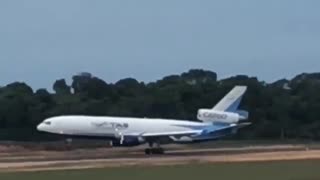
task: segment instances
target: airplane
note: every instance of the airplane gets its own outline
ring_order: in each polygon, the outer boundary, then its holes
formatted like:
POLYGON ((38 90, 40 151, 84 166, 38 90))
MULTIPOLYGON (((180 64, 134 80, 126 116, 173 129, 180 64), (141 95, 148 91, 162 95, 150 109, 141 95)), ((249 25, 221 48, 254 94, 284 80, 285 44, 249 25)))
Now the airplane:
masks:
POLYGON ((39 131, 61 135, 68 137, 89 138, 96 138, 110 140, 112 147, 132 147, 148 143, 149 147, 145 149, 145 154, 149 155, 154 154, 164 154, 164 149, 159 145, 173 143, 180 144, 204 142, 216 140, 225 136, 235 134, 241 128, 252 124, 247 121, 249 113, 243 110, 238 110, 241 100, 247 89, 247 86, 235 86, 218 104, 211 109, 199 109, 197 115, 198 122, 185 120, 146 118, 120 117, 96 116, 81 116, 77 115, 67 116, 57 116, 46 119, 37 126, 37 130, 39 131))

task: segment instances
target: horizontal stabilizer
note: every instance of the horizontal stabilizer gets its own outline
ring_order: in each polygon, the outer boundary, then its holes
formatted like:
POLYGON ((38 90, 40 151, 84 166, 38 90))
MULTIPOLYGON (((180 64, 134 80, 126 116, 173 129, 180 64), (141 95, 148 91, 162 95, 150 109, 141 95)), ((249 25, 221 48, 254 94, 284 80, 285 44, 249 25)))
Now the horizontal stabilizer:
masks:
POLYGON ((239 116, 240 120, 244 120, 249 118, 249 114, 248 111, 241 110, 238 110, 234 112, 240 115, 239 116))

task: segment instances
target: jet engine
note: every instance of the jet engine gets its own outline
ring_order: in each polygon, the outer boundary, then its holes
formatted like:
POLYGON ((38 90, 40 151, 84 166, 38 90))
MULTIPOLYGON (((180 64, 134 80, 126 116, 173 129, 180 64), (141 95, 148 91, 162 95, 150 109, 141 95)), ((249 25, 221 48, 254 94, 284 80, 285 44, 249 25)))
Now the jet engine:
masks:
POLYGON ((198 118, 198 120, 200 120, 204 122, 222 123, 232 124, 237 123, 242 119, 238 113, 226 112, 217 111, 210 109, 200 109, 197 116, 198 118))
POLYGON ((143 138, 134 136, 125 136, 123 137, 114 139, 113 141, 112 139, 112 146, 119 147, 128 147, 137 146, 142 144, 146 142, 145 141, 143 138))

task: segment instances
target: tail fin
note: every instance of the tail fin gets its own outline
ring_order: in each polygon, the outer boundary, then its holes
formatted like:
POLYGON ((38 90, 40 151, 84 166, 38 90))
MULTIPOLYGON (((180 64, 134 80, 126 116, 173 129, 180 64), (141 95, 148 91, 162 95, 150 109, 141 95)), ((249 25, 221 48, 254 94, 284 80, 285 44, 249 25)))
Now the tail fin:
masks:
POLYGON ((220 111, 232 112, 236 112, 241 101, 243 96, 247 89, 247 86, 236 86, 218 103, 213 109, 213 110, 220 111))

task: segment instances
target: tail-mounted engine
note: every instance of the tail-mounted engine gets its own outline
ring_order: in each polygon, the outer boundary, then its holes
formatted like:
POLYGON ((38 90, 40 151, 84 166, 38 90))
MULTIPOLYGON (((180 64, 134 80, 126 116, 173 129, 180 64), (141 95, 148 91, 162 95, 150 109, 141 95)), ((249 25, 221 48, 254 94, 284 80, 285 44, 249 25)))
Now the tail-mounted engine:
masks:
POLYGON ((231 124, 238 123, 243 117, 238 114, 239 113, 225 112, 217 111, 210 109, 200 109, 197 116, 198 120, 200 120, 204 122, 211 122, 222 123, 226 123, 231 124))

